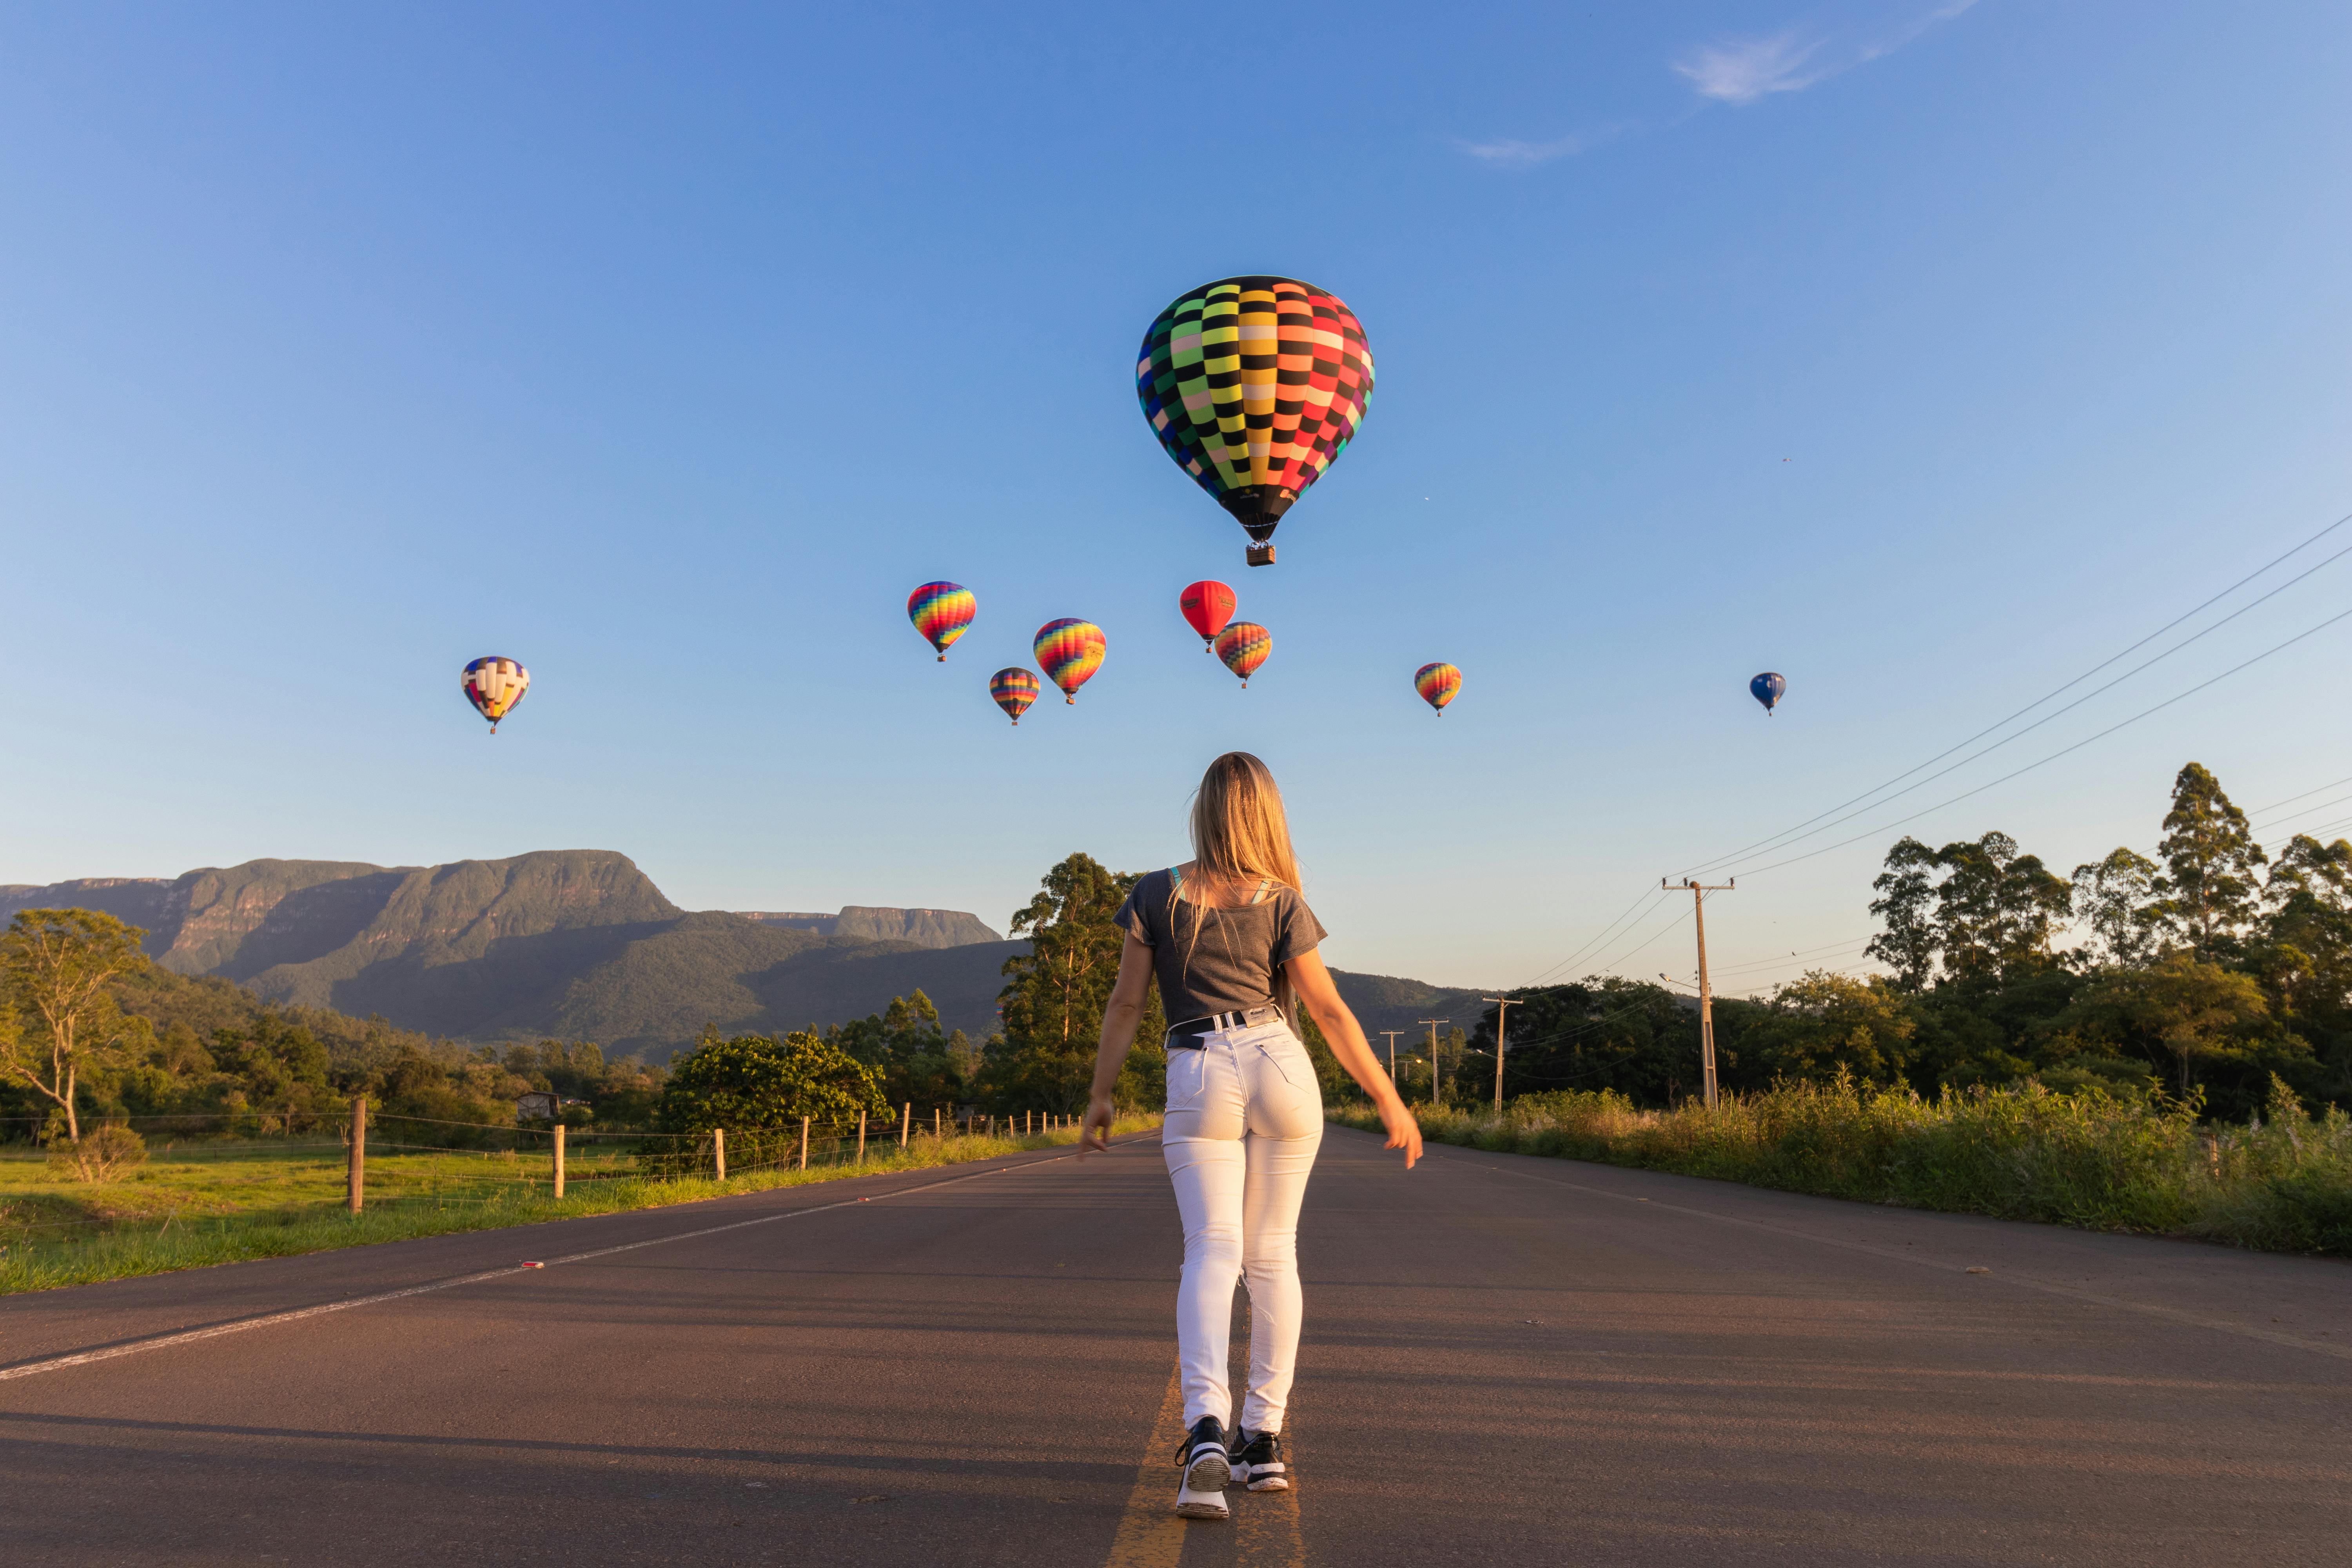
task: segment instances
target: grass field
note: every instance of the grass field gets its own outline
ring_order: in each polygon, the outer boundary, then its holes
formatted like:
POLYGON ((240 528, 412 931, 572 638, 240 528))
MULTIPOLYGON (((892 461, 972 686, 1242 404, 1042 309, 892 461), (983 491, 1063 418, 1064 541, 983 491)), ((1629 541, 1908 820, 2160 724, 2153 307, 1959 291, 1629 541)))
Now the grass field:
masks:
MULTIPOLYGON (((1841 1084, 1787 1084, 1759 1095, 1726 1095, 1713 1110, 1695 1100, 1670 1110, 1642 1110, 1615 1092, 1555 1091, 1512 1100, 1500 1110, 1416 1108, 1425 1140, 1490 1150, 1643 1167, 1851 1199, 2102 1229, 2194 1237, 2265 1250, 2352 1256, 2352 1120, 2337 1110, 2313 1118, 2281 1084, 2268 1113, 2242 1124, 2200 1124, 2188 1110, 2090 1095, 2054 1095, 2035 1085, 1925 1099, 1907 1092, 1841 1084)), ((1377 1131, 1378 1119, 1360 1107, 1333 1111, 1343 1123, 1377 1131)))
MULTIPOLYGON (((718 1196, 887 1172, 929 1168, 1068 1145, 1076 1134, 1066 1130, 1029 1136, 915 1136, 902 1153, 892 1138, 876 1138, 861 1164, 844 1149, 820 1144, 804 1172, 793 1157, 770 1164, 732 1163, 726 1183, 713 1179, 706 1152, 698 1173, 657 1177, 642 1174, 639 1142, 587 1143, 567 1154, 567 1193, 560 1202, 552 1196, 551 1161, 537 1152, 369 1146, 364 1211, 355 1216, 346 1209, 346 1150, 331 1133, 324 1138, 151 1140, 148 1161, 114 1180, 89 1184, 58 1173, 37 1149, 0 1151, 0 1295, 240 1260, 692 1202, 718 1196)), ((1116 1131, 1131 1133, 1158 1124, 1153 1117, 1123 1119, 1116 1131)))

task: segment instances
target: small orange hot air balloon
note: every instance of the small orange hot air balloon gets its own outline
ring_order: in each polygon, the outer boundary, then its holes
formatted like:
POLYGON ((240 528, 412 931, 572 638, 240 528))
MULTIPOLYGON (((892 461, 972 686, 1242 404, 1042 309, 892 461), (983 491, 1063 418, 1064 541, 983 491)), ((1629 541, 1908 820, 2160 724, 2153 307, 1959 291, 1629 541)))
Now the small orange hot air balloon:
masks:
POLYGON ((1463 678, 1459 668, 1448 663, 1436 662, 1423 666, 1415 674, 1414 684, 1417 691, 1442 717, 1444 709, 1458 693, 1463 678))
POLYGON ((1075 691, 1094 675, 1103 662, 1107 649, 1106 637, 1099 626, 1078 618, 1066 617, 1047 623, 1038 630, 1032 647, 1047 678, 1066 692, 1066 702, 1075 705, 1075 691))
POLYGON ((1041 689, 1037 676, 1024 667, 1010 667, 998 671, 991 678, 990 689, 992 700, 1010 718, 1016 728, 1022 715, 1034 701, 1041 689))
POLYGON ((1226 627, 1215 640, 1215 652, 1229 669, 1242 679, 1244 689, 1247 688, 1248 679, 1265 661, 1271 651, 1271 635, 1265 627, 1251 622, 1235 622, 1226 627))

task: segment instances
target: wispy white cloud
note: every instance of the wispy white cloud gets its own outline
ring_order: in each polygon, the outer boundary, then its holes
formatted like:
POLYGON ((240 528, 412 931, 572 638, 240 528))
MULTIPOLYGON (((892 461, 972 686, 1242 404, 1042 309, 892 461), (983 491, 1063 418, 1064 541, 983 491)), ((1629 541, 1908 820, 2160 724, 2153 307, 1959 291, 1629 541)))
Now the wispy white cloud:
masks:
POLYGON ((1766 37, 1725 40, 1700 47, 1671 66, 1703 97, 1736 106, 1750 105, 1771 94, 1800 91, 1838 74, 1895 53, 1934 27, 1971 9, 1978 0, 1948 0, 1890 35, 1847 49, 1829 50, 1829 38, 1802 39, 1794 28, 1766 37))
POLYGON ((1626 127, 1614 124, 1594 132, 1583 132, 1543 142, 1537 142, 1504 138, 1483 142, 1459 142, 1455 144, 1465 154, 1485 163, 1502 167, 1527 168, 1580 153, 1617 137, 1626 127))
POLYGON ((1727 41, 1701 47, 1672 68, 1689 80, 1701 96, 1735 105, 1751 104, 1772 93, 1800 91, 1840 68, 1811 64, 1825 41, 1801 42, 1794 30, 1767 37, 1727 41))

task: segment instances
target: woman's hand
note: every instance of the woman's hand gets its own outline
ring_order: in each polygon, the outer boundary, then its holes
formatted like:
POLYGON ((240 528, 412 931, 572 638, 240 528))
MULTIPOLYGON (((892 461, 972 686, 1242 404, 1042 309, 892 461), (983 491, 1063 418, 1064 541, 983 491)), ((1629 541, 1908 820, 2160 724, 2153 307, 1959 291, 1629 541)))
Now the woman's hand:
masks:
POLYGON ((1311 950, 1288 961, 1286 973, 1302 1005, 1319 1026, 1328 1047, 1377 1109, 1388 1134, 1385 1147, 1405 1151, 1408 1170, 1423 1154, 1418 1121, 1402 1103, 1387 1072, 1378 1063, 1355 1017, 1340 997, 1318 952, 1311 950))
POLYGON ((1111 1096, 1097 1093, 1092 1096, 1083 1121, 1076 1156, 1082 1161, 1091 1152, 1107 1152, 1108 1135, 1115 1119, 1115 1108, 1111 1096))
POLYGON ((1405 1150, 1405 1165, 1410 1169, 1423 1154, 1422 1139, 1416 1118, 1392 1092, 1377 1107, 1388 1136, 1384 1147, 1405 1150))

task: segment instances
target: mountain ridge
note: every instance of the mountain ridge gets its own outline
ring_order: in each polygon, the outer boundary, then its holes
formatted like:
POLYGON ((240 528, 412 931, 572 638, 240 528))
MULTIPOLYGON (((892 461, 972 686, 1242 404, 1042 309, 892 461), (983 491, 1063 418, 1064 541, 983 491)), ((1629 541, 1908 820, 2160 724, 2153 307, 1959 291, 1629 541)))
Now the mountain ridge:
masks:
MULTIPOLYGON (((82 906, 145 928, 147 952, 167 972, 229 979, 272 1003, 381 1017, 401 1027, 482 1045, 546 1037, 594 1040, 611 1052, 663 1059, 712 1025, 731 1032, 824 1026, 881 1011, 892 998, 922 989, 939 1009, 943 1026, 979 1038, 994 1030, 1004 960, 1029 950, 962 911, 846 906, 837 914, 683 910, 626 857, 610 850, 559 850, 426 867, 272 859, 192 870, 176 879, 98 878, 43 885, 0 885, 0 921, 24 908, 82 906)), ((1339 990, 1378 1047, 1383 1028, 1421 1036, 1420 1017, 1449 1014, 1467 1029, 1479 1016, 1478 992, 1334 970, 1339 990)))

